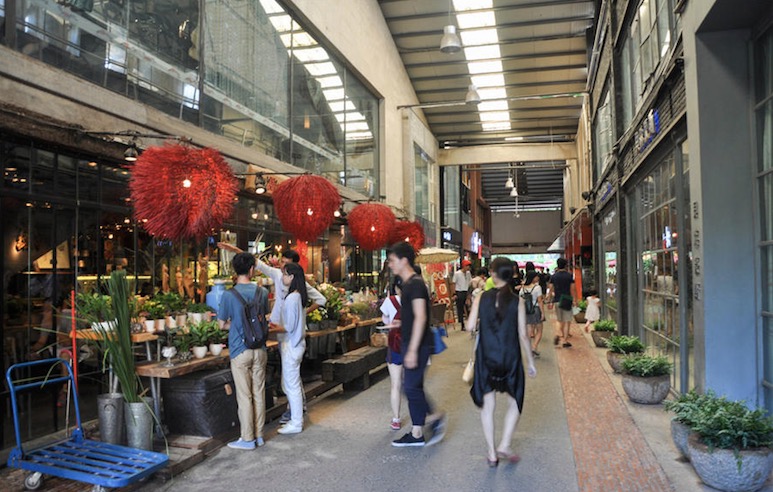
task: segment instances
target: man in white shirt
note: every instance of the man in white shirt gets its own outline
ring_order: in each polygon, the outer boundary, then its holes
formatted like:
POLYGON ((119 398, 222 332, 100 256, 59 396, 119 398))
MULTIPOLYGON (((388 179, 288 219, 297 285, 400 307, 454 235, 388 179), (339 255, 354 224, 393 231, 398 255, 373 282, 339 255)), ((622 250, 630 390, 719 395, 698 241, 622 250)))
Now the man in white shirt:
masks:
POLYGON ((453 279, 458 321, 460 322, 463 330, 464 324, 464 318, 466 310, 468 306, 467 302, 468 298, 468 292, 472 282, 472 276, 470 271, 471 263, 469 260, 462 260, 461 269, 454 273, 453 279))

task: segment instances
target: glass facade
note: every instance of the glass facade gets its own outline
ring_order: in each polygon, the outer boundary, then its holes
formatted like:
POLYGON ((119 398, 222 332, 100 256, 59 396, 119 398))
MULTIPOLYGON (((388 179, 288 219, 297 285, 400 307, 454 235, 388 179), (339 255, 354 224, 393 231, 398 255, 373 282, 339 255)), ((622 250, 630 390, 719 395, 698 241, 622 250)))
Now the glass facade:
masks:
POLYGON ((16 31, 4 39, 14 49, 78 76, 280 160, 328 177, 371 197, 378 197, 378 173, 379 99, 325 45, 302 27, 287 9, 274 0, 214 0, 94 2, 93 8, 74 10, 59 3, 30 0, 15 0, 16 31))
POLYGON ((672 377, 672 387, 683 392, 694 386, 690 369, 693 344, 693 332, 691 310, 692 290, 688 279, 692 277, 691 262, 692 255, 689 212, 689 163, 686 143, 673 149, 639 182, 629 203, 631 216, 634 220, 633 232, 634 255, 632 266, 635 270, 631 276, 636 284, 635 308, 633 312, 636 328, 633 333, 640 335, 645 344, 656 352, 668 356, 674 366, 672 377))
POLYGON ((418 145, 414 144, 414 193, 415 215, 428 220, 432 220, 430 204, 430 177, 431 161, 428 155, 418 145))
POLYGON ((616 207, 616 197, 603 210, 601 216, 601 276, 602 282, 600 282, 602 290, 599 294, 603 307, 603 314, 615 320, 620 325, 618 313, 618 282, 617 278, 619 235, 619 225, 616 207))
POLYGON ((759 215, 759 230, 760 266, 763 355, 763 383, 766 408, 773 412, 773 28, 769 28, 755 43, 755 101, 756 147, 757 162, 756 167, 757 195, 759 215))
POLYGON ((442 196, 443 218, 442 222, 445 227, 461 230, 461 221, 460 174, 460 168, 457 166, 448 166, 441 168, 442 178, 442 186, 441 190, 442 196))
POLYGON ((597 182, 600 178, 613 146, 615 138, 614 129, 613 107, 610 98, 610 92, 607 84, 603 92, 599 103, 600 105, 597 111, 593 126, 594 144, 594 178, 597 182))

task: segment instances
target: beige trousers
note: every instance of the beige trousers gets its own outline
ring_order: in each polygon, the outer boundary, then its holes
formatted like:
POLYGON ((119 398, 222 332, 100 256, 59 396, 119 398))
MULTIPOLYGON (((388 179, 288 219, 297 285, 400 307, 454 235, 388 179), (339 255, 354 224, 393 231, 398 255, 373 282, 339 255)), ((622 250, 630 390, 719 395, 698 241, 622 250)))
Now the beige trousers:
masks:
POLYGON ((242 440, 251 441, 263 436, 263 429, 265 421, 265 382, 267 358, 267 351, 264 349, 248 350, 231 360, 231 368, 235 386, 242 440))

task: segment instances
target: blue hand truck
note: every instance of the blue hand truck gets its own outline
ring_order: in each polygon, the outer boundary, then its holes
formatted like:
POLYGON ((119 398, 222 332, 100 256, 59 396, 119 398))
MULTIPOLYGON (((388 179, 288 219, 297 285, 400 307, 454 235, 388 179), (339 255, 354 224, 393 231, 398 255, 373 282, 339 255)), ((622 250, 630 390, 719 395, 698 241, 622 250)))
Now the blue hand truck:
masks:
POLYGON ((24 469, 31 472, 25 479, 25 489, 36 490, 42 486, 44 475, 59 477, 92 484, 94 492, 99 492, 111 488, 123 487, 136 482, 162 468, 168 463, 168 456, 164 454, 90 440, 84 438, 80 416, 77 392, 73 391, 74 412, 76 420, 76 427, 69 438, 26 452, 22 446, 18 415, 17 392, 56 384, 69 383, 74 389, 74 379, 71 367, 64 359, 56 358, 15 364, 8 368, 6 375, 11 398, 16 442, 17 446, 11 450, 7 463, 8 467, 24 469), (50 365, 49 376, 34 378, 33 382, 14 378, 20 371, 42 365, 50 365), (56 369, 58 364, 62 364, 67 368, 68 376, 49 377, 51 372, 56 369))

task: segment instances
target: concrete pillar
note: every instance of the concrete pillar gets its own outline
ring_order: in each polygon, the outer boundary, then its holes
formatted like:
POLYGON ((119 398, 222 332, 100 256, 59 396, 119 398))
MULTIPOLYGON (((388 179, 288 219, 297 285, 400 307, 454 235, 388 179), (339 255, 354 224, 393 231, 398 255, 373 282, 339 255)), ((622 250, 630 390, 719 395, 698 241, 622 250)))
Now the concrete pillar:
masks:
POLYGON ((759 363, 760 359, 755 298, 755 228, 754 223, 750 103, 749 30, 735 30, 699 33, 706 10, 697 2, 691 2, 683 18, 690 170, 690 189, 692 201, 689 212, 692 223, 694 259, 693 280, 695 343, 694 369, 697 386, 702 389, 712 389, 733 399, 745 399, 749 404, 761 403, 759 363))

